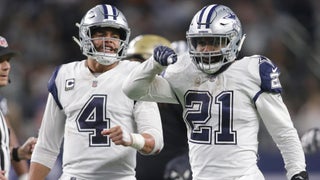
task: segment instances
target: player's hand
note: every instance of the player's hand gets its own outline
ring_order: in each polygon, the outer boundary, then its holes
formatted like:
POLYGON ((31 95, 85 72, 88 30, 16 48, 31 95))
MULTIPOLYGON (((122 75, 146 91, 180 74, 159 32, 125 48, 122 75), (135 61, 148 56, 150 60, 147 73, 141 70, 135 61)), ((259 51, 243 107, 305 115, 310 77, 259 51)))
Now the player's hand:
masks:
POLYGON ((34 149, 35 145, 37 141, 37 138, 31 137, 29 137, 25 143, 20 147, 19 147, 18 151, 19 159, 24 159, 28 160, 31 159, 31 156, 34 149))
POLYGON ((7 178, 5 176, 5 171, 4 170, 0 170, 0 180, 7 180, 7 178))
POLYGON ((153 53, 154 60, 163 66, 167 66, 171 64, 174 64, 177 60, 177 54, 170 48, 166 46, 157 46, 154 50, 154 55, 153 53))
POLYGON ((101 134, 105 136, 108 135, 109 135, 109 137, 112 141, 113 142, 117 145, 130 146, 132 143, 131 137, 129 133, 122 129, 121 126, 116 126, 109 129, 105 129, 101 131, 101 134))
POLYGON ((301 138, 301 142, 305 153, 314 153, 320 150, 320 130, 317 128, 313 128, 306 132, 301 138))
POLYGON ((305 171, 303 171, 299 173, 294 175, 291 179, 292 180, 309 180, 308 175, 309 174, 305 171))

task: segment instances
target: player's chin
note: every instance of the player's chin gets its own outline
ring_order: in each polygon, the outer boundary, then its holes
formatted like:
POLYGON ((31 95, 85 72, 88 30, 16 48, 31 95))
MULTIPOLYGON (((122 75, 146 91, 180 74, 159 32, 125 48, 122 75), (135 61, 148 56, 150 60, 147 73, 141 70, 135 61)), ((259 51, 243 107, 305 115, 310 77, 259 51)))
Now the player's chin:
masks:
POLYGON ((1 77, 0 80, 0 87, 2 87, 8 85, 9 81, 9 79, 5 77, 1 77))

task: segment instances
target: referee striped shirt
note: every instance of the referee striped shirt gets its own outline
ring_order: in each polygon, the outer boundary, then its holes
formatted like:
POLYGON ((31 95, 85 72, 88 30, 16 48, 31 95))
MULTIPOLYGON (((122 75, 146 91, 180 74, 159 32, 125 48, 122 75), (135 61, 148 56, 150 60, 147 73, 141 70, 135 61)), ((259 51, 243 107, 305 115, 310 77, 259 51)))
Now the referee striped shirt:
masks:
POLYGON ((6 120, 2 112, 2 108, 0 108, 0 141, 1 145, 0 152, 0 166, 1 170, 5 170, 6 171, 6 175, 4 176, 8 177, 10 166, 11 161, 10 163, 11 158, 10 157, 9 138, 9 131, 8 127, 6 123, 6 120))

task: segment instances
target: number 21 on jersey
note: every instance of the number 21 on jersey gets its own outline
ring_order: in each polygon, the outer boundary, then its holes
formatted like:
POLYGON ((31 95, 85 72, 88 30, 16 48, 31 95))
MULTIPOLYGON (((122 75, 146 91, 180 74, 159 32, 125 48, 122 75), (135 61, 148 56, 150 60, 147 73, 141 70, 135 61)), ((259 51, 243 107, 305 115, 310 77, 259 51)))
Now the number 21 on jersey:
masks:
POLYGON ((224 91, 215 97, 214 102, 217 106, 213 106, 218 108, 218 119, 213 119, 211 114, 213 105, 213 98, 209 91, 200 91, 188 90, 185 95, 185 109, 184 118, 188 125, 190 129, 190 136, 189 141, 199 144, 212 144, 212 134, 214 131, 214 143, 224 145, 236 144, 236 133, 233 129, 233 91, 224 91), (209 125, 208 121, 218 121, 218 126, 214 129, 209 125))

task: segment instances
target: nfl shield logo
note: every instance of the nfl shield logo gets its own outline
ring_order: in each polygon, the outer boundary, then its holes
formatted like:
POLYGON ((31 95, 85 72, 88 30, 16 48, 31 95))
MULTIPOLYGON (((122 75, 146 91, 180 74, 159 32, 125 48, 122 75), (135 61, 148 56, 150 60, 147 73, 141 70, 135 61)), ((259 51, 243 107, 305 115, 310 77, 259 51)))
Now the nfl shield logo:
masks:
POLYGON ((99 83, 97 81, 93 81, 92 83, 92 87, 97 87, 97 83, 99 83))

